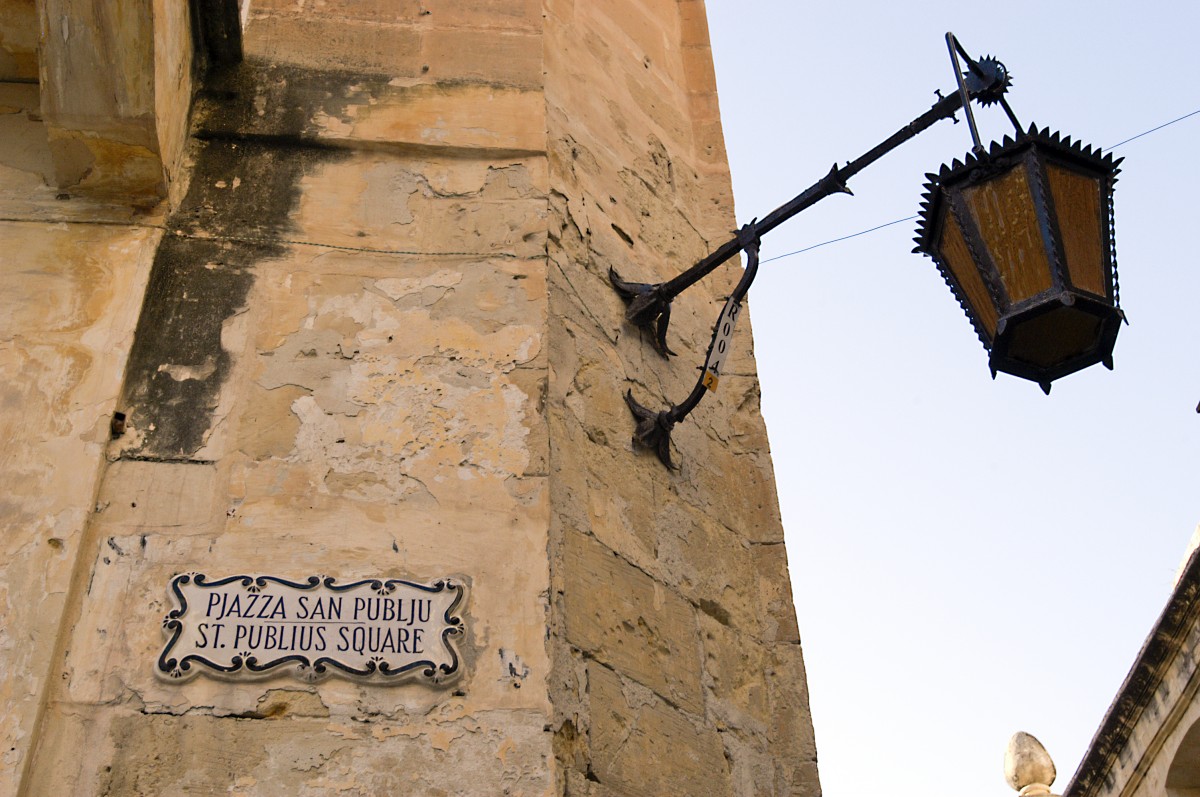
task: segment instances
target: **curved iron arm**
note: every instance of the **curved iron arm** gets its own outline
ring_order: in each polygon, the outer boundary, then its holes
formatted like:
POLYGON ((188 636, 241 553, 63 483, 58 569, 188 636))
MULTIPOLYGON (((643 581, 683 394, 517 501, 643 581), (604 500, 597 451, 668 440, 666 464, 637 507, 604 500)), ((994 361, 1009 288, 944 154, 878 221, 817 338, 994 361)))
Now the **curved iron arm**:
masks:
POLYGON ((734 237, 694 265, 667 282, 654 284, 627 282, 610 266, 609 280, 627 304, 625 319, 645 330, 653 328, 652 343, 665 358, 672 354, 666 339, 673 299, 738 253, 747 252, 747 268, 715 324, 704 367, 694 388, 683 402, 656 413, 635 401, 629 389, 624 398, 637 423, 633 438, 635 445, 653 450, 664 465, 674 470, 670 452, 670 432, 698 405, 706 392, 717 389, 719 376, 743 300, 758 271, 760 237, 832 193, 852 193, 846 184, 849 178, 942 119, 952 117, 959 108, 965 108, 976 152, 982 149, 969 101, 975 100, 985 105, 999 102, 1019 133, 1022 128, 1003 97, 1011 82, 1005 65, 990 57, 972 60, 952 33, 945 34, 958 89, 938 100, 932 107, 860 157, 840 168, 835 164, 825 176, 791 200, 777 208, 760 221, 756 219, 739 229, 734 237), (967 72, 962 72, 958 59, 959 54, 967 62, 967 72))
MULTIPOLYGON (((852 193, 846 184, 849 179, 901 144, 921 133, 938 121, 951 117, 971 99, 987 103, 1000 102, 1015 124, 1015 118, 1002 98, 1010 82, 1006 68, 998 61, 988 58, 973 60, 967 57, 953 34, 947 33, 947 40, 960 89, 940 99, 928 110, 870 150, 840 168, 835 164, 827 174, 800 194, 774 210, 760 221, 753 222, 755 238, 760 238, 794 216, 834 193, 852 193), (960 73, 955 52, 957 48, 969 65, 967 74, 960 73)), ((666 339, 672 300, 742 250, 740 237, 734 237, 694 265, 670 280, 655 284, 626 281, 610 266, 609 277, 614 288, 626 303, 626 319, 640 328, 652 332, 651 342, 664 358, 672 354, 666 339)), ((977 143, 973 116, 969 121, 977 143)))
POLYGON ((666 467, 674 469, 670 453, 670 434, 674 426, 694 410, 706 393, 717 389, 721 368, 728 353, 733 331, 741 311, 741 305, 758 271, 760 241, 753 221, 739 229, 734 240, 747 255, 747 265, 739 282, 726 302, 714 327, 705 362, 696 384, 689 395, 679 404, 657 413, 641 405, 633 398, 631 389, 626 391, 625 400, 637 422, 633 438, 635 444, 653 450, 666 467))

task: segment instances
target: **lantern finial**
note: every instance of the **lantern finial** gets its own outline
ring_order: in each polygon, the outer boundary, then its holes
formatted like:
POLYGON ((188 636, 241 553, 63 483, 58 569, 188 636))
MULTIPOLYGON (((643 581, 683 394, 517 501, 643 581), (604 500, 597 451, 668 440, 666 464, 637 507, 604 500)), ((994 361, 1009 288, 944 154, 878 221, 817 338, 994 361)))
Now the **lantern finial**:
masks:
POLYGON ((1023 797, 1040 797, 1044 795, 1051 795, 1050 787, 1056 778, 1056 769, 1052 759, 1038 739, 1026 732, 1017 732, 1010 739, 1005 752, 1004 767, 1006 782, 1023 797))

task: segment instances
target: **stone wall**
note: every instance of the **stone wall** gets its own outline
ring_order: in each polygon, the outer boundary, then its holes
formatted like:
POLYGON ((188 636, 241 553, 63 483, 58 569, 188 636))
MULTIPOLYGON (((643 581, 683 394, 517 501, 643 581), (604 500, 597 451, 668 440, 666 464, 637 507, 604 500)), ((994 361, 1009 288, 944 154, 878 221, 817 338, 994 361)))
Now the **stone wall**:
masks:
POLYGON ((0 81, 36 82, 38 77, 38 24, 35 0, 0 0, 0 81))
POLYGON ((1195 548, 1198 532, 1182 564, 1172 594, 1145 641, 1075 773, 1063 791, 1064 797, 1162 797, 1194 797, 1200 790, 1200 664, 1195 651, 1200 650, 1200 555, 1195 548))
POLYGON ((670 346, 680 354, 666 362, 636 329, 622 323, 622 305, 607 283, 609 266, 632 280, 652 282, 673 276, 730 237, 735 225, 702 2, 627 0, 602 4, 553 0, 546 3, 546 88, 551 190, 549 265, 551 563, 554 592, 552 695, 559 755, 568 795, 708 795, 819 794, 813 740, 767 440, 761 418, 748 323, 739 329, 734 357, 720 385, 673 434, 679 471, 670 473, 650 453, 630 451, 631 418, 622 396, 630 388, 638 402, 659 409, 683 399, 692 389, 722 303, 739 275, 732 264, 683 295, 673 309, 670 346))
MULTIPOLYGON (((0 190, 9 296, 2 334, 6 500, 0 667, 5 673, 1 794, 227 794, 684 795, 819 794, 801 658, 747 321, 721 387, 676 432, 678 472, 633 449, 625 389, 647 405, 679 400, 690 388, 732 273, 714 275, 678 301, 671 330, 676 359, 665 362, 624 321, 606 276, 609 266, 636 280, 667 277, 720 243, 735 224, 700 0, 310 2, 255 0, 244 32, 245 62, 212 69, 193 99, 190 38, 177 4, 142 0, 140 76, 120 66, 121 84, 146 88, 136 107, 161 181, 149 191, 137 152, 62 188, 56 116, 35 84, 1 84, 0 190), (252 683, 201 677, 176 683, 155 673, 171 576, 189 571, 218 576, 461 578, 468 586, 463 676, 447 685, 370 685, 336 677, 310 684, 282 674, 252 683), (109 440, 113 411, 126 413, 124 432, 109 440)), ((113 17, 108 32, 129 31, 129 19, 113 17)), ((107 109, 128 132, 130 115, 107 109)))
MULTIPOLYGON (((245 34, 246 63, 212 75, 193 112, 190 189, 165 221, 125 378, 126 434, 114 443, 88 531, 89 581, 70 607, 63 676, 51 695, 29 793, 166 794, 188 790, 264 794, 324 793, 383 794, 401 787, 421 793, 548 793, 551 772, 545 687, 546 543, 545 437, 538 408, 544 380, 546 170, 538 112, 526 89, 540 75, 488 82, 477 62, 434 78, 357 61, 362 42, 343 37, 349 27, 389 51, 412 9, 350 20, 352 7, 327 17, 259 2, 245 34), (216 576, 241 574, 433 579, 455 574, 469 583, 465 677, 451 688, 366 686, 336 679, 312 686, 281 676, 261 683, 165 682, 150 667, 163 642, 161 627, 146 620, 167 610, 165 586, 173 574, 193 570, 216 576)), ((418 32, 456 57, 496 21, 441 19, 431 14, 418 32)))
POLYGON ((0 674, 0 794, 14 794, 28 760, 48 683, 57 671, 55 649, 64 607, 73 585, 87 582, 79 560, 85 526, 93 510, 97 481, 142 295, 161 233, 150 218, 136 217, 130 210, 82 200, 60 200, 51 186, 53 170, 36 83, 0 83, 0 274, 5 288, 0 294, 0 482, 5 486, 0 501, 0 674))

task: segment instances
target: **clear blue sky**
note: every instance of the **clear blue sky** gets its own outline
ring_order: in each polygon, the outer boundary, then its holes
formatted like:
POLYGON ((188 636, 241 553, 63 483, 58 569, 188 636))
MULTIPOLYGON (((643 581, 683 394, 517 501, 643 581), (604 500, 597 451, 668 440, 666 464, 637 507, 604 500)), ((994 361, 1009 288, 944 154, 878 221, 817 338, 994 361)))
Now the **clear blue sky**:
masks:
MULTIPOLYGON (((1065 786, 1163 604, 1200 513, 1196 458, 1200 445, 1200 377, 1194 364, 1200 275, 1194 247, 1200 168, 1191 147, 1200 132, 1200 115, 1116 149, 1126 159, 1116 193, 1116 226, 1122 302, 1131 322, 1118 338, 1113 373, 1099 367, 1059 380, 1048 398, 1034 384, 1003 375, 991 381, 984 350, 930 260, 912 254, 913 221, 764 265, 749 298, 808 672, 825 796, 1012 796, 1002 777, 1003 746, 1017 729, 1038 735, 1058 763, 1057 792, 1065 786)), ((1000 57, 1015 78, 1010 101, 1018 116, 1104 148, 1200 107, 1194 55, 1200 4, 1155 2, 919 3, 708 0, 708 11, 739 222, 764 215, 840 162, 856 157, 932 105, 934 89, 954 86, 942 34, 953 29, 970 52, 1000 57)), ((944 122, 851 181, 856 197, 834 196, 764 239, 763 259, 915 214, 924 174, 970 149, 967 125, 944 122)), ((986 140, 1012 130, 996 109, 979 116, 986 140)))

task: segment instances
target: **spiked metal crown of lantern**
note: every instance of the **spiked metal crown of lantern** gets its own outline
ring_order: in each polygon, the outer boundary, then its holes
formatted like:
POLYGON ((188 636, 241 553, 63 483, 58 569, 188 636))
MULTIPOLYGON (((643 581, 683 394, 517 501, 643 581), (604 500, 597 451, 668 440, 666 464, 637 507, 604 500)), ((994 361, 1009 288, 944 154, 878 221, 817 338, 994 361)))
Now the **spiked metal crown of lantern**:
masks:
POLYGON ((1001 371, 1038 382, 1047 393, 1053 380, 1099 362, 1112 369, 1112 353, 1121 321, 1113 232, 1113 190, 1120 160, 1034 127, 928 175, 915 249, 932 257, 968 316, 990 356, 991 372, 1001 371))

